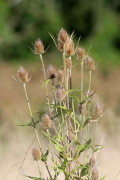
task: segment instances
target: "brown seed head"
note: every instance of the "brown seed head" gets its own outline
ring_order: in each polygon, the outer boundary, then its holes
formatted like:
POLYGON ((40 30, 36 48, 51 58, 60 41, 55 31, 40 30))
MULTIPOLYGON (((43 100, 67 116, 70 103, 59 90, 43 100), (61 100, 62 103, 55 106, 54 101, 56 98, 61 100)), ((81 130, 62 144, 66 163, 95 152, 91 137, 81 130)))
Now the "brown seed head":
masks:
POLYGON ((77 52, 77 58, 80 60, 84 60, 86 55, 85 50, 86 49, 81 48, 77 48, 76 54, 77 52))
POLYGON ((103 105, 102 105, 98 103, 95 105, 95 110, 94 111, 96 119, 97 118, 103 116, 103 105))
POLYGON ((59 87, 59 88, 56 89, 56 99, 59 101, 63 101, 63 100, 65 96, 63 89, 59 87))
POLYGON ((86 60, 87 64, 87 68, 91 71, 93 71, 95 68, 95 64, 93 59, 89 57, 87 57, 86 60))
POLYGON ((40 153, 38 149, 34 148, 32 151, 32 154, 35 161, 39 161, 40 159, 40 153))
POLYGON ((58 50, 62 52, 64 51, 64 43, 60 41, 58 41, 58 50))
POLYGON ((92 180, 98 180, 99 176, 98 170, 95 166, 92 170, 92 180))
POLYGON ((66 68, 70 69, 72 66, 72 62, 70 58, 66 58, 65 60, 66 66, 66 68))
POLYGON ((59 32, 58 35, 58 42, 65 43, 67 40, 68 36, 67 31, 62 28, 59 32))
POLYGON ((42 118, 42 125, 44 129, 46 129, 50 128, 51 124, 51 119, 49 115, 48 114, 44 114, 42 118))
POLYGON ((96 162, 94 156, 92 156, 89 161, 89 165, 92 169, 94 167, 96 162))
POLYGON ((28 79, 28 74, 25 69, 21 66, 18 70, 17 76, 19 81, 22 83, 27 83, 30 79, 29 77, 28 79))
POLYGON ((64 81, 64 71, 60 70, 57 72, 57 80, 59 83, 63 83, 64 81))
POLYGON ((55 66, 49 65, 47 71, 47 76, 49 79, 53 79, 56 78, 56 69, 53 67, 55 66))
POLYGON ((72 38, 70 36, 66 42, 65 41, 64 49, 67 56, 71 56, 75 54, 74 43, 72 38))
POLYGON ((46 51, 44 51, 44 47, 43 42, 39 39, 40 40, 36 40, 34 46, 34 50, 36 54, 42 54, 46 51))

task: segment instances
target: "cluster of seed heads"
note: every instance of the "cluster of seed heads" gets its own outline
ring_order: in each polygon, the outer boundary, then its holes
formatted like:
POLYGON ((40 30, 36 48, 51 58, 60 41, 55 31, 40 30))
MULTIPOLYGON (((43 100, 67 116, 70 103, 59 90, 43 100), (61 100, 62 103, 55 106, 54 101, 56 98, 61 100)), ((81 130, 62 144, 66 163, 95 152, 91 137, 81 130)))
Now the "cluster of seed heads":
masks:
MULTIPOLYGON (((56 106, 56 102, 59 105, 63 104, 65 107, 69 108, 69 104, 67 107, 66 103, 68 99, 69 102, 68 91, 68 90, 66 86, 66 77, 71 80, 70 77, 71 77, 71 73, 72 63, 71 56, 75 55, 79 61, 83 63, 82 65, 84 68, 84 64, 86 64, 86 67, 90 73, 95 70, 95 64, 93 59, 87 55, 85 49, 80 47, 75 47, 73 40, 73 33, 70 37, 67 32, 67 31, 62 28, 59 32, 58 34, 57 43, 57 49, 63 53, 64 65, 64 69, 62 69, 56 70, 56 69, 53 65, 49 65, 46 71, 44 68, 44 70, 45 82, 47 79, 51 80, 53 88, 54 98, 54 103, 56 106), (67 77, 66 75, 67 72, 67 77)), ((94 107, 94 115, 96 119, 99 119, 103 114, 103 106, 99 103, 97 103, 98 99, 98 98, 95 92, 90 90, 90 87, 88 91, 84 96, 84 98, 81 98, 81 100, 79 104, 79 112, 81 117, 86 115, 88 113, 87 110, 87 104, 90 100, 90 102, 94 102, 96 103, 94 107)), ((47 111, 42 117, 41 126, 42 124, 43 129, 49 131, 48 129, 51 128, 52 124, 52 118, 50 108, 48 113, 47 111)), ((30 78, 27 71, 22 67, 21 66, 18 70, 17 77, 18 77, 18 81, 24 85, 26 85, 26 83, 30 81, 30 78)), ((89 166, 91 169, 91 180, 98 180, 99 178, 98 169, 97 171, 96 162, 94 156, 92 156, 89 161, 89 166)), ((43 42, 39 39, 35 41, 34 46, 34 53, 41 56, 42 58, 42 54, 45 53, 45 50, 43 42)), ((38 162, 41 157, 41 155, 38 149, 34 148, 32 151, 33 159, 38 162)), ((69 122, 68 123, 68 130, 72 132, 71 128, 72 129, 69 122)), ((30 109, 30 106, 28 99, 27 94, 26 95, 29 109, 30 109)), ((67 137, 69 142, 72 138, 68 135, 67 134, 67 137)), ((66 115, 66 120, 68 119, 69 120, 70 119, 69 115, 66 115)), ((30 113, 33 120, 33 118, 32 111, 30 110, 30 113)), ((70 86, 70 82, 69 81, 68 86, 70 86)), ((47 92, 47 88, 46 87, 46 92, 47 92)), ((81 92, 83 91, 81 88, 81 92)), ((47 98, 48 98, 48 94, 47 94, 47 98)), ((72 86, 71 89, 72 91, 72 86)), ((49 100, 48 103, 49 105, 49 100)), ((34 120, 33 123, 34 125, 34 120)), ((36 128, 35 131, 36 133, 36 128)), ((49 174, 49 169, 48 172, 49 174)), ((25 92, 26 93, 26 89, 25 92)))

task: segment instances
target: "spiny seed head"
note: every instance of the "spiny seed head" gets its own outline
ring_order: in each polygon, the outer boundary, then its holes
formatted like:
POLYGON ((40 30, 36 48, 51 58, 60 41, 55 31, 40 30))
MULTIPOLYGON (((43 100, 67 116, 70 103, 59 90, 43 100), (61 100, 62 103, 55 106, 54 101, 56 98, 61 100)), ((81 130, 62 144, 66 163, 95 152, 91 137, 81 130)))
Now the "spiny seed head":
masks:
POLYGON ((98 170, 95 166, 92 170, 92 180, 98 180, 99 176, 98 170))
POLYGON ((96 162, 94 156, 92 156, 89 161, 89 165, 92 169, 94 167, 96 162))
POLYGON ((63 101, 63 100, 65 96, 64 92, 62 88, 58 87, 56 90, 56 99, 59 101, 63 101))
POLYGON ((17 76, 19 81, 22 83, 27 83, 30 79, 28 76, 28 74, 25 69, 21 66, 18 70, 17 76))
POLYGON ((64 49, 67 56, 71 56, 75 54, 74 43, 72 38, 70 36, 66 42, 65 41, 64 49))
POLYGON ((72 67, 72 63, 71 58, 65 58, 66 68, 70 69, 72 67))
POLYGON ((49 79, 53 79, 56 78, 56 69, 53 67, 55 66, 49 65, 47 71, 47 75, 49 79))
POLYGON ((58 42, 65 43, 67 40, 68 36, 67 31, 62 28, 59 32, 58 35, 58 42))
POLYGON ((34 148, 32 151, 32 155, 35 161, 39 161, 40 159, 40 153, 38 149, 34 148))
POLYGON ((85 114, 86 110, 86 105, 81 103, 80 102, 79 109, 80 114, 85 114))
POLYGON ((103 116, 103 105, 102 105, 98 103, 95 105, 95 110, 94 111, 96 118, 98 118, 102 116, 103 116))
POLYGON ((59 83, 63 83, 64 81, 64 71, 63 70, 59 70, 57 73, 57 80, 59 83))
POLYGON ((77 58, 80 60, 84 60, 86 55, 85 50, 86 49, 81 48, 77 48, 76 54, 77 52, 77 58))
POLYGON ((46 129, 50 128, 51 124, 51 118, 50 117, 47 113, 43 115, 42 120, 42 125, 44 129, 46 129))
POLYGON ((91 57, 87 57, 86 59, 87 67, 90 71, 93 71, 95 69, 95 65, 94 61, 91 57))
POLYGON ((64 51, 64 43, 60 41, 58 41, 58 50, 62 52, 64 51))
POLYGON ((46 51, 44 51, 44 47, 43 42, 39 39, 40 40, 36 40, 34 44, 34 50, 36 54, 42 54, 46 51))

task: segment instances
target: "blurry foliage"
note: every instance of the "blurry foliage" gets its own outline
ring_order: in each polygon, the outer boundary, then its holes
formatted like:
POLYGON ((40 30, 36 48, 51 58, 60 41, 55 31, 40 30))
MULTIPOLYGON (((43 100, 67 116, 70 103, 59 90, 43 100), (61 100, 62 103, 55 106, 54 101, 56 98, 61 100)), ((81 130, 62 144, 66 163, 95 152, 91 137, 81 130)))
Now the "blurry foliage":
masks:
POLYGON ((1 58, 11 60, 15 59, 28 58, 31 53, 27 49, 28 46, 33 46, 31 45, 39 36, 45 43, 46 48, 52 43, 51 39, 49 35, 49 32, 56 35, 60 28, 63 27, 67 29, 71 34, 74 29, 75 36, 81 37, 81 42, 87 49, 92 43, 93 47, 90 53, 98 60, 100 59, 98 58, 105 59, 109 61, 113 61, 118 62, 120 54, 119 50, 120 50, 120 0, 90 0, 90 4, 88 0, 36 0, 32 1, 26 0, 0 0, 0 54, 1 58))

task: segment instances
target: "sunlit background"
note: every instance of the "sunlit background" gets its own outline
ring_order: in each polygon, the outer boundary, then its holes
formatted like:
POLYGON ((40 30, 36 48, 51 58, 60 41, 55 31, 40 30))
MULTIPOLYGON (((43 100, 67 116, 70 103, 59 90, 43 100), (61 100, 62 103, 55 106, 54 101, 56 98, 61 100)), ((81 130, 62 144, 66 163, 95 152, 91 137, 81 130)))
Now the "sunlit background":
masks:
MULTIPOLYGON (((62 62, 62 58, 49 34, 51 34, 56 38, 59 31, 63 26, 70 34, 74 32, 74 38, 75 44, 80 39, 79 45, 85 48, 89 55, 94 58, 96 65, 96 69, 93 75, 92 87, 99 96, 100 101, 104 104, 104 116, 100 123, 100 127, 98 131, 99 139, 105 147, 98 157, 98 166, 101 174, 106 176, 106 180, 120 179, 120 126, 120 0, 30 0, 0 0, 0 163, 0 179, 12 180, 16 180, 16 175, 22 160, 33 138, 33 131, 28 127, 19 127, 18 125, 29 121, 29 113, 26 104, 22 87, 11 76, 16 76, 17 70, 20 65, 24 66, 32 76, 31 80, 28 85, 28 91, 31 103, 34 111, 45 111, 45 96, 44 89, 41 82, 43 78, 39 57, 34 54, 31 50, 36 39, 39 38, 44 42, 45 47, 47 50, 44 56, 45 65, 54 64, 58 69, 62 62)), ((22 176, 26 173, 32 175, 36 175, 36 167, 35 169, 30 151, 21 170, 18 180, 28 179, 22 176)), ((80 82, 79 69, 74 62, 75 68, 74 73, 75 77, 74 82, 74 87, 79 87, 80 82)))

